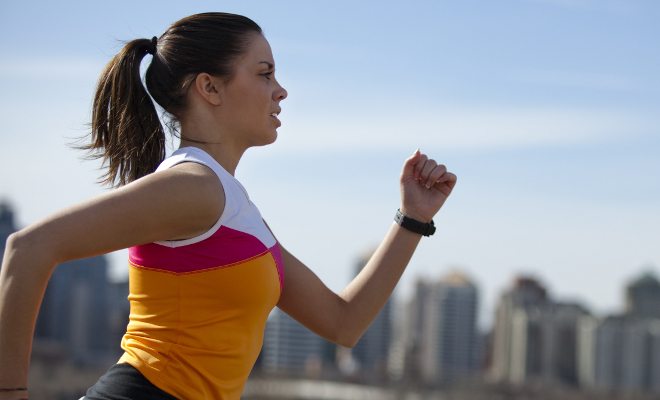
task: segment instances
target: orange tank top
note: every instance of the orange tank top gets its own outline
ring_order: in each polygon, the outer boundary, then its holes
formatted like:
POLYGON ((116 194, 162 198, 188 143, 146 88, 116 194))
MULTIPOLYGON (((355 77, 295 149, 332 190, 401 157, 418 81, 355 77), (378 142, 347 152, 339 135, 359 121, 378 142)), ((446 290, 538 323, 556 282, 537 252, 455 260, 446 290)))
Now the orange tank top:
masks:
POLYGON ((182 400, 217 399, 229 400, 239 399, 245 383, 261 349, 266 319, 277 303, 282 289, 283 271, 279 245, 263 221, 257 208, 250 200, 241 184, 206 153, 200 149, 189 147, 180 149, 162 163, 157 171, 169 168, 181 162, 195 162, 203 164, 215 171, 221 182, 226 201, 222 216, 209 231, 195 238, 179 241, 157 242, 129 248, 129 285, 130 317, 127 331, 122 340, 123 355, 119 361, 131 364, 156 386, 182 400))

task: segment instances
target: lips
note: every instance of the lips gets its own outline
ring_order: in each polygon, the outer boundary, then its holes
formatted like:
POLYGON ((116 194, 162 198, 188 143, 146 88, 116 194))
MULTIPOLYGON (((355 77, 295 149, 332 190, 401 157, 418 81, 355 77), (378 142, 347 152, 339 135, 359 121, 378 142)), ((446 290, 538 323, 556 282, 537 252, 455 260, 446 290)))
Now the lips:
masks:
POLYGON ((277 118, 279 114, 281 111, 281 109, 278 109, 270 114, 271 117, 275 119, 276 122, 278 127, 281 126, 281 123, 279 119, 277 118))

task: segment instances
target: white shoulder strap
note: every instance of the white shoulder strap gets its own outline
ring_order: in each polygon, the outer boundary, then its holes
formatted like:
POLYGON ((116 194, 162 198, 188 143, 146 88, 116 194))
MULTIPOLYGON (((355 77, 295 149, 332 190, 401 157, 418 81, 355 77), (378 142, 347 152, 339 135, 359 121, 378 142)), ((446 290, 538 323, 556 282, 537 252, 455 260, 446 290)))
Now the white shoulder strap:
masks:
POLYGON ((178 247, 201 242, 214 234, 233 213, 234 215, 236 206, 235 201, 235 179, 214 159, 207 153, 199 148, 191 147, 185 147, 177 150, 169 157, 162 162, 156 170, 156 172, 168 169, 181 163, 188 162, 193 162, 204 165, 214 171, 218 177, 225 195, 225 207, 218 221, 206 232, 198 236, 188 239, 172 241, 160 241, 154 243, 169 247, 178 247))

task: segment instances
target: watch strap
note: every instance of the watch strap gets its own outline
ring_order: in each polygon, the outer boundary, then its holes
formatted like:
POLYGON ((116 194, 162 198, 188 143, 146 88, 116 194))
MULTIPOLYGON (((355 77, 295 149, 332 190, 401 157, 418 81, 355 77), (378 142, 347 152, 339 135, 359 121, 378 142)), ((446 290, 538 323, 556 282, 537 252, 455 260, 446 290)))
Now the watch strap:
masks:
POLYGON ((409 217, 404 215, 399 208, 394 218, 395 222, 404 228, 410 231, 426 236, 430 236, 434 234, 436 230, 433 220, 432 219, 429 223, 425 223, 409 217))

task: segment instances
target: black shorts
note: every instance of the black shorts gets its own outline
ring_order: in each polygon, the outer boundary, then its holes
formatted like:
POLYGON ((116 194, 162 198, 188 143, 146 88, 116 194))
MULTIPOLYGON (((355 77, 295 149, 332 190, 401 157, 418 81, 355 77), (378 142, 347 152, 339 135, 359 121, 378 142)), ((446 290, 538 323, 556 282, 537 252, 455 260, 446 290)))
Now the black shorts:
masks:
POLYGON ((120 363, 113 366, 91 387, 87 390, 86 395, 80 400, 177 400, 175 397, 158 388, 149 381, 135 368, 129 364, 125 363, 120 363))

